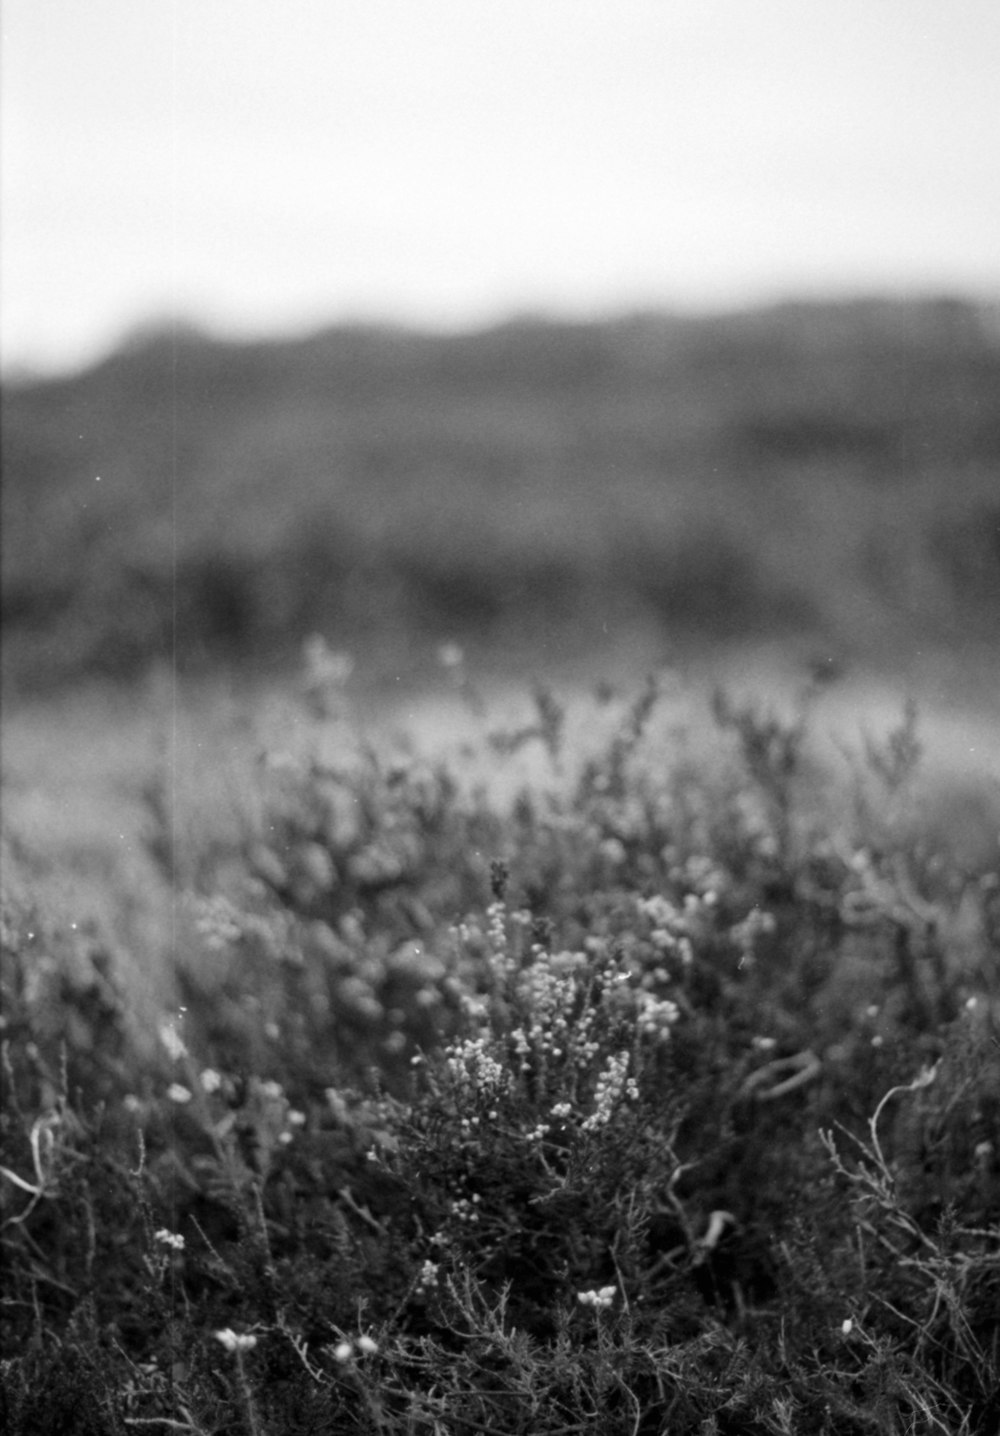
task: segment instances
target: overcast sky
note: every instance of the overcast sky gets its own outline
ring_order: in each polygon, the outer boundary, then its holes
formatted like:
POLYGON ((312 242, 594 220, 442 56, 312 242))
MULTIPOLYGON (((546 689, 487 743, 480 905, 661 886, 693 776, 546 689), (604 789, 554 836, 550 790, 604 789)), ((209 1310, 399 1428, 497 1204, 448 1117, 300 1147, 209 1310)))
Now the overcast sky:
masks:
POLYGON ((234 333, 290 332, 346 317, 386 317, 452 327, 526 310, 589 313, 636 307, 722 307, 785 295, 890 290, 1000 294, 1000 0, 2 0, 2 309, 3 364, 54 369, 90 360, 143 320, 192 319, 234 333))

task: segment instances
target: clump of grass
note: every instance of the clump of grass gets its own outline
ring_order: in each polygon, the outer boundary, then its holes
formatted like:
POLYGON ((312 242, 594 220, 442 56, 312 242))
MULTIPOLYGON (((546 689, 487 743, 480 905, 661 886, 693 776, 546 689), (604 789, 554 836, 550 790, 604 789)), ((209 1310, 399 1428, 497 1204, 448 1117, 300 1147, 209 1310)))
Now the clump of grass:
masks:
MULTIPOLYGON (((503 1432, 992 1432, 1000 1415, 1000 1163, 998 919, 994 878, 920 849, 897 807, 919 779, 913 718, 868 758, 851 801, 824 792, 804 717, 787 720, 718 699, 718 758, 711 770, 670 763, 656 736, 657 689, 650 684, 590 752, 570 751, 561 702, 539 689, 535 717, 488 745, 494 762, 538 746, 542 776, 503 800, 460 780, 445 762, 388 760, 362 741, 262 770, 243 833, 185 858, 190 890, 178 894, 181 1007, 163 1016, 152 1056, 117 993, 114 970, 78 935, 57 934, 29 909, 7 906, 4 930, 4 1099, 0 1132, 0 1207, 6 1307, 0 1387, 7 1430, 126 1431, 148 1422, 186 1431, 503 1432)), ((318 736, 331 714, 310 690, 318 736)))

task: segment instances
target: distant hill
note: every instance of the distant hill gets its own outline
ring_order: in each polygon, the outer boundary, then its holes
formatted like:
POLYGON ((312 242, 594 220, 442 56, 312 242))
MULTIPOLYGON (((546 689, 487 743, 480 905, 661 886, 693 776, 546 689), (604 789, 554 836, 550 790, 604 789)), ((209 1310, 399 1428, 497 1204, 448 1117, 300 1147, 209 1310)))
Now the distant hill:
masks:
POLYGON ((585 645, 588 633, 607 624, 641 623, 714 641, 794 632, 850 650, 990 636, 1000 621, 1000 343, 995 315, 962 300, 784 305, 756 312, 696 319, 643 314, 586 325, 521 319, 482 332, 448 337, 384 328, 335 328, 295 342, 228 344, 190 332, 147 335, 83 374, 7 387, 3 396, 3 627, 5 672, 18 685, 37 687, 95 673, 126 677, 175 652, 183 667, 273 663, 315 629, 352 648, 450 638, 503 647, 537 632, 585 645))

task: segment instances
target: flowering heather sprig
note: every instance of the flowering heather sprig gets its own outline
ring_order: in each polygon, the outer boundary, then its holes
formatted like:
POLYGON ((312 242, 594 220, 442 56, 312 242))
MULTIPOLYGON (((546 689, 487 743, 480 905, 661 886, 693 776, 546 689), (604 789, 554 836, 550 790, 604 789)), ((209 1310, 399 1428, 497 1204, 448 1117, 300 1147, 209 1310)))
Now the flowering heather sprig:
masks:
POLYGON ((516 991, 517 1008, 524 1014, 523 1022, 509 1033, 515 1067, 523 1074, 532 1073, 535 1097, 545 1101, 548 1077, 551 1072, 560 1072, 570 1083, 572 1096, 579 1075, 589 1073, 600 1050, 597 1029, 605 1016, 600 1003, 588 1000, 592 965, 586 953, 566 951, 552 953, 537 943, 532 950, 533 962, 518 975, 516 991))
POLYGON ((204 940, 207 948, 212 951, 222 951, 241 939, 243 929, 240 914, 228 899, 220 895, 197 899, 195 905, 195 927, 204 940))
MULTIPOLYGON (((639 912, 652 924, 649 940, 658 951, 676 956, 685 968, 693 962, 692 929, 696 911, 686 904, 684 912, 663 896, 658 894, 638 902, 639 912)), ((693 898, 694 903, 698 904, 698 898, 693 898)))
POLYGON ((437 1287, 439 1283, 439 1264, 428 1259, 423 1262, 417 1281, 417 1292, 424 1293, 437 1287))
POLYGON ((668 999, 657 999, 647 992, 641 991, 636 995, 638 1006, 636 1021, 636 1026, 640 1035, 654 1038, 660 1042, 668 1041, 671 1031, 680 1014, 680 1009, 676 1004, 668 999))
POLYGON ((481 1036, 477 1038, 469 1038, 445 1048, 447 1070, 460 1090, 493 1096, 503 1093, 509 1085, 509 1072, 488 1050, 488 1039, 481 1036))
POLYGON ((577 998, 577 985, 572 973, 560 972, 548 953, 537 944, 531 952, 535 961, 520 974, 518 982, 518 995, 531 1016, 527 1032, 529 1040, 534 1043, 545 1041, 551 1046, 560 1046, 566 1034, 577 998))
POLYGON ((627 1076, 630 1057, 627 1051, 609 1057, 604 1069, 598 1079, 595 1094, 595 1111, 582 1123, 582 1131, 593 1131, 608 1124, 619 1101, 623 1099, 634 1101, 638 1096, 638 1090, 634 1078, 627 1076))
POLYGON ((514 971, 516 965, 514 957, 509 951, 506 928, 507 908, 503 898, 497 898, 487 909, 487 936, 490 958, 490 967, 499 990, 503 991, 514 971))

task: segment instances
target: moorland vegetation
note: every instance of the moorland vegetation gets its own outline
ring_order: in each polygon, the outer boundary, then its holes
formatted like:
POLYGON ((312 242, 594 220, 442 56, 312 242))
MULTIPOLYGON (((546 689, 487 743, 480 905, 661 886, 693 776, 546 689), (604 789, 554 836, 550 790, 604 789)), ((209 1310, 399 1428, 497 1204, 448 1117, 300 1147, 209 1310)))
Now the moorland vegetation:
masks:
POLYGON ((152 1043, 98 934, 62 928, 30 901, 30 880, 4 904, 1 1187, 4 1281, 0 1413, 7 1432, 130 1433, 142 1428, 208 1433, 669 1433, 988 1436, 1000 1420, 1000 893, 995 866, 964 867, 922 835, 919 737, 913 713, 831 782, 812 751, 806 704, 790 719, 717 697, 712 762, 702 767, 657 726, 657 684, 627 702, 605 690, 595 697, 589 747, 569 749, 561 701, 539 689, 533 721, 483 738, 490 769, 534 755, 534 779, 501 799, 414 751, 386 758, 325 703, 314 672, 305 690, 314 745, 263 756, 243 823, 226 840, 178 849, 168 783, 149 787, 148 855, 172 897, 175 1003, 161 1011, 152 1043))
POLYGON ((464 337, 346 328, 283 344, 229 344, 187 331, 148 333, 83 374, 6 385, 3 402, 4 807, 0 1044, 0 1425, 14 1436, 187 1432, 191 1436, 465 1436, 470 1433, 744 1436, 993 1436, 1000 1425, 1000 783, 984 740, 974 841, 954 842, 915 706, 885 735, 839 749, 822 739, 817 707, 836 690, 837 658, 874 668, 938 649, 971 674, 1000 632, 1000 345, 994 312, 944 301, 805 305, 702 320, 648 316, 582 325, 523 320, 464 337), (817 660, 795 706, 718 693, 685 733, 659 679, 580 690, 579 675, 646 632, 704 654, 764 639, 817 660), (469 711, 466 746, 390 744, 371 716, 388 683, 403 693, 437 650, 436 682, 469 711), (544 668, 526 715, 498 723, 481 679, 544 668), (94 768, 84 802, 71 803, 55 750, 94 768), (198 767, 186 772, 182 696, 195 691, 198 767), (148 746, 133 717, 145 703, 158 712, 162 740, 148 746), (579 659, 571 698, 552 679, 556 654, 579 659), (262 692, 282 694, 282 722, 266 722, 262 692))

